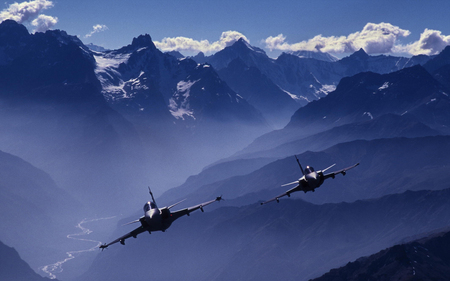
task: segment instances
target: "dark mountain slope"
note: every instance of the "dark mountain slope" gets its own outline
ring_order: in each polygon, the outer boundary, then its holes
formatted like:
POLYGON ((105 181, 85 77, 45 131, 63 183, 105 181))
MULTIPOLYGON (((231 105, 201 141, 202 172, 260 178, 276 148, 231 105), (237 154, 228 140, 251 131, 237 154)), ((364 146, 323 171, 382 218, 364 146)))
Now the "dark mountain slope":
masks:
POLYGON ((407 112, 413 114, 416 109, 420 106, 429 103, 433 99, 448 100, 448 97, 442 94, 444 90, 442 86, 427 73, 425 69, 419 66, 415 66, 394 73, 382 75, 368 72, 359 74, 348 78, 342 79, 335 91, 319 101, 311 103, 307 106, 298 110, 291 120, 287 127, 307 128, 313 125, 320 128, 325 127, 333 127, 339 124, 351 123, 361 119, 366 114, 370 113, 372 117, 377 117, 387 113, 392 113, 400 115, 407 112))
POLYGON ((424 68, 432 74, 433 74, 441 68, 445 66, 450 64, 450 46, 447 46, 441 53, 431 59, 425 64, 424 63, 424 68))
POLYGON ((77 218, 74 213, 82 217, 81 204, 59 188, 48 174, 17 157, 0 151, 0 212, 2 216, 2 227, 0 231, 0 240, 14 247, 31 266, 36 269, 46 261, 50 262, 55 248, 66 239, 66 231, 75 224, 77 218))
MULTIPOLYGON (((26 262, 22 260, 17 252, 14 248, 11 248, 0 242, 0 280, 9 281, 9 280, 20 281, 48 281, 52 279, 41 277, 36 273, 35 273, 26 262)), ((54 279, 53 280, 58 281, 54 279)))
POLYGON ((433 76, 437 80, 447 88, 447 91, 450 91, 450 46, 447 46, 441 53, 432 59, 427 62, 424 66, 433 76))
POLYGON ((186 110, 191 110, 195 120, 200 124, 211 122, 218 122, 218 124, 224 124, 238 122, 243 125, 262 126, 265 124, 265 120, 255 108, 248 103, 245 99, 235 93, 227 84, 223 82, 213 68, 208 65, 201 65, 191 70, 186 78, 178 83, 178 91, 171 97, 172 104, 177 104, 174 107, 178 109, 184 105, 190 105, 186 110), (188 89, 180 86, 180 82, 184 85, 189 85, 188 89))
POLYGON ((301 106, 285 92, 272 82, 266 75, 262 74, 258 68, 254 66, 247 66, 242 59, 237 58, 228 64, 228 66, 218 71, 221 78, 234 90, 265 115, 267 120, 272 123, 277 127, 282 127, 287 123, 294 112, 301 106))
POLYGON ((450 232, 436 234, 405 244, 401 244, 384 250, 368 257, 364 257, 352 262, 341 268, 332 270, 321 277, 313 280, 316 281, 324 281, 333 280, 333 281, 372 280, 447 280, 450 275, 450 232))

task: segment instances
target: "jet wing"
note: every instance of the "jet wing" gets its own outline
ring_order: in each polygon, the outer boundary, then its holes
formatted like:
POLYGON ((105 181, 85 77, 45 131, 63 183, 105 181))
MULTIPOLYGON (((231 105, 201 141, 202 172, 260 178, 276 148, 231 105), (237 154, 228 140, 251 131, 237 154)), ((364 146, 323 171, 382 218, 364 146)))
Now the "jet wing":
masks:
POLYGON ((99 247, 100 249, 104 249, 111 245, 116 243, 119 242, 122 244, 126 243, 124 241, 129 238, 132 237, 136 238, 137 235, 141 233, 146 231, 147 230, 143 227, 141 226, 128 233, 107 244, 104 244, 99 247))
POLYGON ((297 185, 297 186, 289 190, 284 193, 277 196, 271 199, 261 203, 261 205, 267 204, 267 203, 275 201, 279 202, 279 198, 286 196, 288 196, 289 197, 292 192, 298 191, 302 190, 300 189, 300 185, 297 185))
POLYGON ((213 200, 208 201, 194 206, 179 210, 171 213, 171 216, 173 220, 175 220, 185 215, 190 215, 190 213, 199 209, 203 212, 203 207, 204 207, 217 201, 219 201, 223 200, 221 196, 213 200))
POLYGON ((359 165, 359 163, 357 163, 353 165, 337 171, 329 173, 325 175, 324 176, 324 180, 331 177, 334 178, 336 174, 341 174, 345 175, 347 170, 349 170, 359 165))

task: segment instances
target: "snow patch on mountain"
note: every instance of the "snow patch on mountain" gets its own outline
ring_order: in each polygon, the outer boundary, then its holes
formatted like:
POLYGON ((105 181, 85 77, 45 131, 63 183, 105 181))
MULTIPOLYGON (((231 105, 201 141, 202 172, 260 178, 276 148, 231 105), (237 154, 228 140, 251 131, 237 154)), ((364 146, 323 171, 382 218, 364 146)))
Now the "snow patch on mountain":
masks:
POLYGON ((427 105, 431 103, 436 101, 437 99, 436 98, 433 98, 428 102, 425 104, 427 105))
POLYGON ((120 64, 126 62, 129 58, 131 54, 130 53, 124 54, 117 54, 113 56, 104 55, 99 53, 94 53, 94 58, 96 59, 97 65, 96 71, 99 72, 104 71, 107 69, 113 68, 117 68, 120 64))
POLYGON ((308 100, 306 98, 302 97, 298 97, 298 96, 291 93, 285 90, 280 88, 281 90, 287 94, 294 100, 298 101, 304 99, 308 100))
POLYGON ((389 88, 390 84, 389 82, 385 82, 382 86, 377 89, 380 91, 384 90, 388 88, 389 88))
POLYGON ((321 89, 320 89, 322 93, 325 93, 323 94, 328 95, 329 93, 334 91, 335 89, 336 91, 336 85, 322 85, 321 89))
POLYGON ((328 94, 336 89, 336 86, 334 85, 321 85, 320 89, 313 85, 310 85, 310 89, 314 89, 314 97, 315 95, 316 99, 319 99, 328 95, 328 94))
POLYGON ((313 59, 330 62, 335 62, 339 60, 338 58, 328 53, 319 52, 309 51, 292 51, 286 53, 296 56, 300 58, 307 59, 313 59))
POLYGON ((124 89, 126 82, 120 79, 114 83, 112 82, 121 76, 118 70, 119 65, 129 60, 130 54, 117 54, 113 56, 110 56, 99 53, 94 52, 94 56, 97 65, 95 69, 95 72, 98 78, 102 85, 103 91, 105 98, 109 100, 113 100, 125 98, 129 98, 129 97, 124 89), (107 95, 104 94, 107 93, 107 95))
POLYGON ((145 81, 147 78, 142 76, 146 75, 144 71, 141 71, 138 77, 133 79, 133 78, 127 81, 125 84, 130 86, 130 90, 147 90, 150 88, 144 83, 141 83, 141 80, 145 82, 145 81))
POLYGON ((195 119, 194 113, 190 106, 189 102, 190 92, 192 86, 200 80, 195 81, 182 81, 178 82, 177 86, 177 90, 169 101, 169 110, 172 115, 177 119, 185 120, 185 116, 195 119))
POLYGON ((363 116, 366 115, 372 120, 374 119, 373 115, 369 112, 365 112, 364 111, 363 116))

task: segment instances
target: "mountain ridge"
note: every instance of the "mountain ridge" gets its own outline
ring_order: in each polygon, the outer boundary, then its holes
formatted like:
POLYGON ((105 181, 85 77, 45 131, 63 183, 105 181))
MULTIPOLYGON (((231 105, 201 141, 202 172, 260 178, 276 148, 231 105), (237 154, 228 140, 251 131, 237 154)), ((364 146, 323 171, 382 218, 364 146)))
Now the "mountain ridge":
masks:
POLYGON ((448 248, 450 236, 449 232, 431 235, 412 242, 397 245, 370 256, 360 258, 338 269, 334 269, 320 277, 312 280, 316 281, 337 280, 360 280, 364 279, 369 280, 445 280, 450 275, 450 261, 448 256, 445 252, 450 250, 448 248))

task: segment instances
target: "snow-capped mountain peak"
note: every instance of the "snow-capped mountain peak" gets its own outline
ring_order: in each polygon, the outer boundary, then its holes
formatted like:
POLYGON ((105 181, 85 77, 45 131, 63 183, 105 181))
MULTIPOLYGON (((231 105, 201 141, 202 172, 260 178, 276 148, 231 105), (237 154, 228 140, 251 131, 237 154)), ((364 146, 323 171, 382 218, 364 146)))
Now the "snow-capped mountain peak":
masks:
POLYGON ((247 49, 253 52, 254 52, 266 55, 266 52, 263 50, 259 48, 253 46, 243 38, 240 38, 239 40, 235 42, 232 46, 233 46, 238 49, 247 49))

